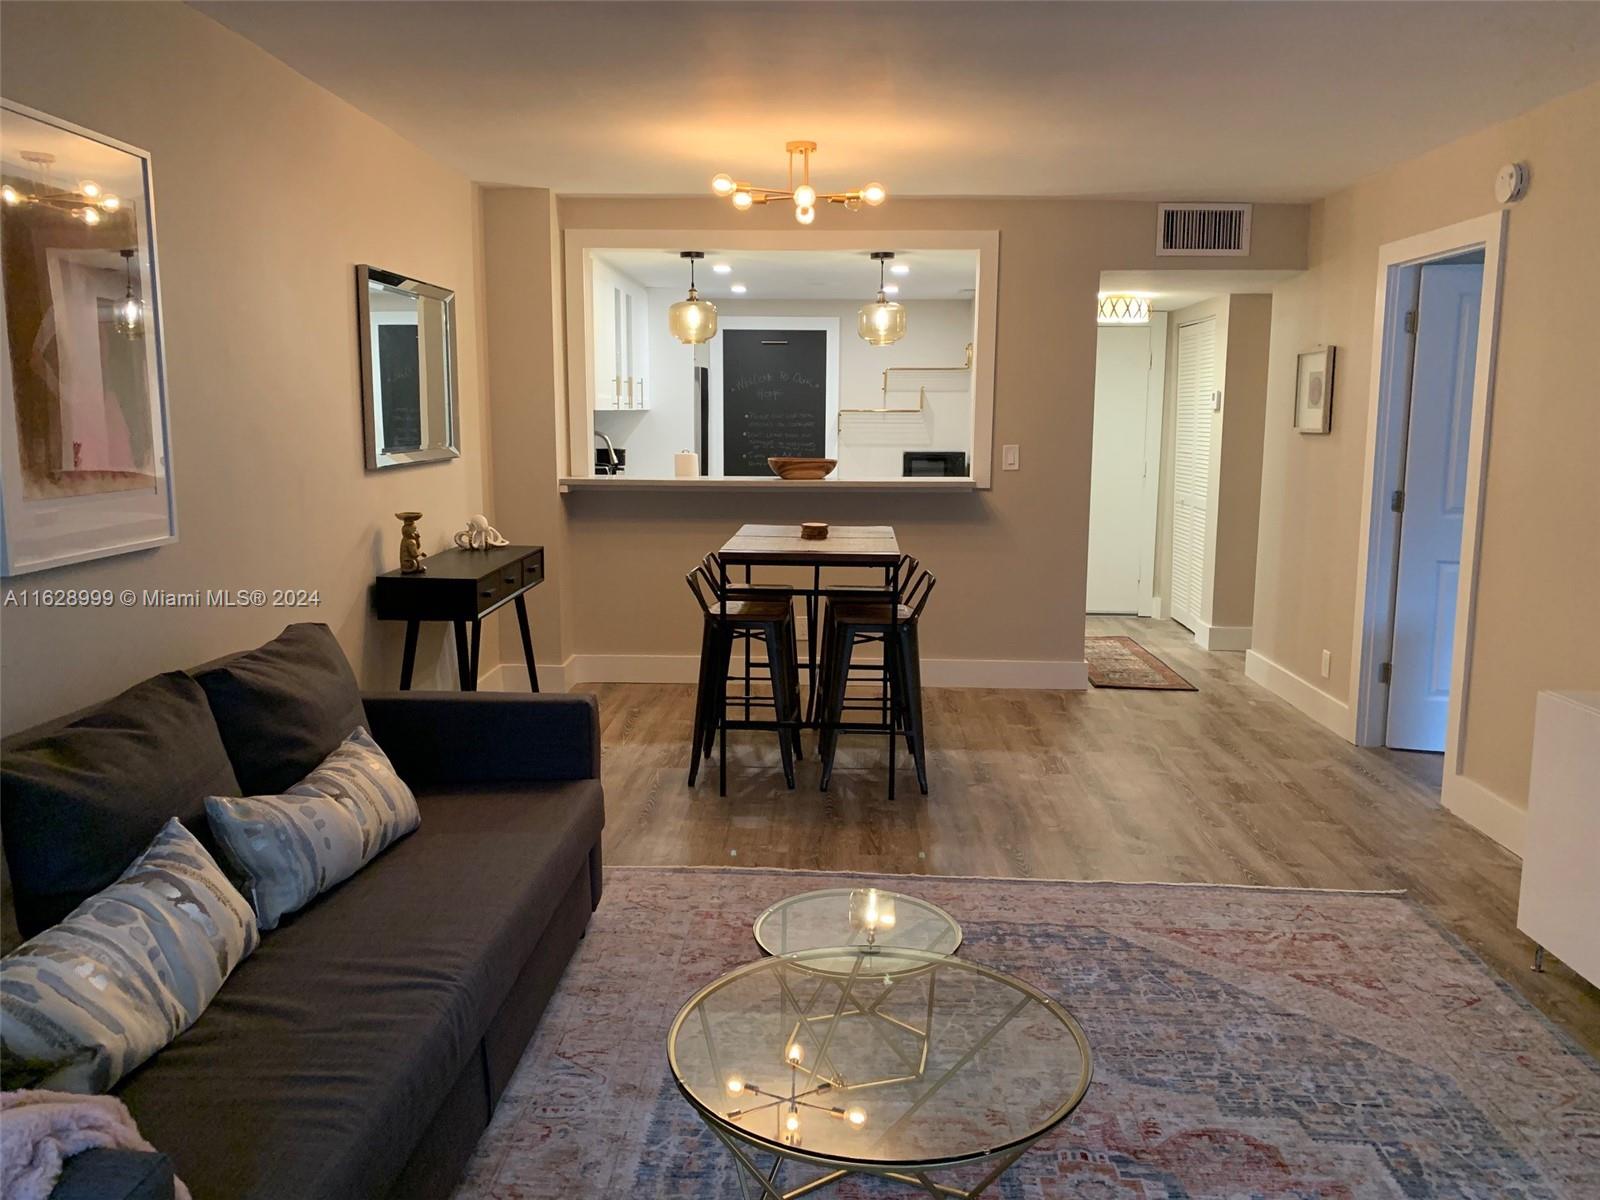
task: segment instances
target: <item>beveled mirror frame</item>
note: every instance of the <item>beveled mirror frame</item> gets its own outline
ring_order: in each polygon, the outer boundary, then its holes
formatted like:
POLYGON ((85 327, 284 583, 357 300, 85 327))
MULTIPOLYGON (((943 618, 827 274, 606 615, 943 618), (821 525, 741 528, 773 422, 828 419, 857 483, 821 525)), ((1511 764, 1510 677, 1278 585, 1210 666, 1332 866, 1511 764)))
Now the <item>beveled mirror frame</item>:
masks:
POLYGON ((357 327, 361 381, 363 426, 368 470, 449 460, 460 457, 459 389, 457 375, 456 317, 453 291, 399 274, 363 264, 356 267, 357 327), (440 301, 445 309, 444 338, 446 398, 448 429, 447 444, 410 451, 387 451, 378 445, 378 417, 374 384, 375 365, 372 352, 370 286, 374 282, 440 301))

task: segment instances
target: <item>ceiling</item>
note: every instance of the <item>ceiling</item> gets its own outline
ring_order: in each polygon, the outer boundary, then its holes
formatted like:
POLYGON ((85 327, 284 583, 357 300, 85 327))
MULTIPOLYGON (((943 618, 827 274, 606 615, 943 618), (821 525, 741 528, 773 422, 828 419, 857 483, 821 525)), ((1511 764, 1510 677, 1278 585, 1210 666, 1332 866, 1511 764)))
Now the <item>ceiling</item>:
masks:
MULTIPOLYGON (((708 299, 795 300, 845 299, 863 301, 873 298, 879 278, 878 266, 862 251, 814 251, 748 250, 721 252, 707 249, 707 258, 696 267, 696 286, 708 299), (714 270, 719 264, 734 268, 725 275, 714 270), (743 284, 748 290, 742 294, 731 291, 734 284, 743 284)), ((895 298, 901 301, 972 299, 977 273, 977 253, 969 250, 918 250, 899 253, 894 263, 908 269, 904 276, 887 275, 888 283, 900 289, 895 298)), ((672 249, 596 249, 595 256, 644 286, 686 290, 689 272, 676 247, 672 249)))
POLYGON ((815 179, 825 191, 879 180, 895 195, 1100 195, 1187 200, 1306 200, 1600 78, 1600 3, 1001 3, 639 3, 323 2, 242 0, 194 5, 475 180, 586 194, 697 194, 719 170, 762 184, 782 182, 786 139, 816 140, 815 179))
POLYGON ((1299 273, 1286 270, 1224 270, 1212 271, 1190 270, 1108 271, 1101 274, 1100 289, 1103 293, 1131 293, 1147 298, 1153 311, 1174 311, 1220 295, 1270 293, 1275 285, 1299 273))

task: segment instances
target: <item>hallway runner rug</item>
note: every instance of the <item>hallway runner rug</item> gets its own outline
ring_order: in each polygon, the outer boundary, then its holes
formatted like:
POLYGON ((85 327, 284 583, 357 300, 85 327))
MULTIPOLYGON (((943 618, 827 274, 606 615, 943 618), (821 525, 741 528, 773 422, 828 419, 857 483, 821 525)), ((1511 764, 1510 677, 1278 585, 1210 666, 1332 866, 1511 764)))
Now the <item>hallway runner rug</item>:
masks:
MULTIPOLYGON (((1600 1196, 1600 1066, 1408 900, 1396 895, 1191 886, 896 877, 713 868, 608 868, 603 901, 483 1139, 455 1200, 571 1200, 578 1197, 739 1198, 735 1163, 691 1111, 668 1075, 664 1036, 678 1008, 696 989, 760 954, 750 931, 753 918, 780 897, 821 887, 882 885, 943 905, 965 928, 960 956, 1020 976, 1061 1001, 1081 1021, 1095 1057, 1095 1079, 1081 1108, 1029 1150, 984 1196, 1006 1200, 1391 1200, 1444 1197, 1507 1200, 1578 1200, 1600 1196)), ((914 1195, 901 1185, 853 1176, 818 1195, 848 1199, 914 1195)))
POLYGON ((1085 638, 1085 652, 1090 683, 1097 688, 1194 691, 1198 690, 1163 661, 1132 638, 1125 636, 1092 636, 1085 638))

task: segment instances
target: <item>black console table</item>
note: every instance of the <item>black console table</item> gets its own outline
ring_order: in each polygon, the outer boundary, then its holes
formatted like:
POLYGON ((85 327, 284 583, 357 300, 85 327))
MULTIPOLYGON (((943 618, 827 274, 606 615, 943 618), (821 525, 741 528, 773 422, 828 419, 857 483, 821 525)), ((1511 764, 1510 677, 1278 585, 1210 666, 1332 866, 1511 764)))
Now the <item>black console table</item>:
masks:
POLYGON ((407 621, 406 636, 400 686, 403 691, 411 688, 420 622, 425 621, 452 621, 462 690, 475 692, 478 680, 481 619, 508 602, 514 603, 532 692, 540 691, 525 602, 526 593, 544 579, 544 551, 539 546, 504 546, 478 550, 449 549, 425 558, 426 572, 409 574, 394 570, 377 576, 372 599, 378 619, 407 621))

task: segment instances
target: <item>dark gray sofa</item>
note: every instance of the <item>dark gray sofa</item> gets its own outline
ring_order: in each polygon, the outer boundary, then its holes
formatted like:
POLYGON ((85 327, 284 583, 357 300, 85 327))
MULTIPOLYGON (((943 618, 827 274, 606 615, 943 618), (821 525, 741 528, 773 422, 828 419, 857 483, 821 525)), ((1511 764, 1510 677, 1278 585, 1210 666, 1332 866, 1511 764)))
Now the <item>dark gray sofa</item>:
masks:
MULTIPOLYGON (((600 898, 602 809, 597 708, 590 697, 408 693, 356 696, 353 676, 325 626, 293 626, 269 646, 180 676, 161 676, 87 713, 9 738, 4 743, 4 839, 21 932, 29 935, 122 860, 123 866, 175 814, 208 842, 199 785, 216 786, 218 738, 245 794, 275 773, 294 779, 356 710, 419 798, 422 826, 352 878, 284 921, 233 974, 198 1022, 116 1088, 144 1133, 198 1200, 340 1200, 445 1197, 457 1181, 600 898)), ((110 1200, 117 1156, 101 1154, 74 1164, 56 1191, 110 1200), (74 1174, 104 1173, 92 1191, 74 1192, 74 1174)), ((127 1168, 146 1196, 158 1196, 162 1164, 136 1161, 127 1168)))

